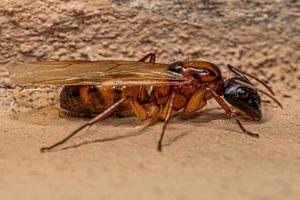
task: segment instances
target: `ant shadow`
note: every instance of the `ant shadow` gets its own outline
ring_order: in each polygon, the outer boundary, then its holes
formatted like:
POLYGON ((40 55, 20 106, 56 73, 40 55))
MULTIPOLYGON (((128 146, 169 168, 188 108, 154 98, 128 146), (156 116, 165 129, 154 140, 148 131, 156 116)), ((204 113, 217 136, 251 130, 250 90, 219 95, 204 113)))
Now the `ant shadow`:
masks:
MULTIPOLYGON (((170 121, 171 124, 181 123, 193 124, 191 125, 208 123, 217 120, 228 120, 228 117, 223 113, 221 108, 215 107, 217 108, 208 108, 202 111, 197 112, 190 116, 189 117, 177 116, 170 121)), ((83 141, 76 144, 72 144, 59 148, 50 151, 68 150, 69 149, 77 148, 82 146, 96 143, 109 142, 132 137, 136 137, 144 134, 147 129, 152 126, 158 124, 158 120, 152 121, 144 126, 138 130, 129 133, 97 139, 95 139, 88 141, 83 141)), ((116 127, 120 126, 122 127, 126 126, 127 127, 136 127, 137 119, 131 118, 122 118, 122 120, 117 119, 113 119, 113 124, 112 122, 111 120, 106 120, 101 122, 101 125, 108 126, 114 125, 112 126, 116 127)), ((162 146, 169 146, 187 135, 191 132, 186 132, 180 133, 167 140, 162 146)), ((240 118, 244 118, 243 114, 240 118)))

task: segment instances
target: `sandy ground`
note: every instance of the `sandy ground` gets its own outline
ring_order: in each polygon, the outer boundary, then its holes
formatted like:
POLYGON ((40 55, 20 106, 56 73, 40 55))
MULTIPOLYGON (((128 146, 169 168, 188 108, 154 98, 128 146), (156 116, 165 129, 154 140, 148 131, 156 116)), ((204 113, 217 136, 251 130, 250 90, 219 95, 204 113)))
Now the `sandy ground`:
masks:
POLYGON ((174 0, 158 1, 138 0, 114 1, 60 1, 18 0, 20 1, 0 1, 0 169, 0 199, 256 199, 260 200, 275 199, 299 199, 300 193, 300 100, 299 96, 300 64, 300 20, 299 16, 300 8, 298 1, 254 1, 242 3, 234 0, 226 1, 213 0, 209 1, 174 0), (159 62, 168 62, 185 59, 207 59, 221 66, 229 63, 240 67, 250 73, 258 75, 261 79, 269 83, 276 92, 276 96, 282 103, 285 109, 281 110, 272 103, 264 103, 263 108, 263 119, 260 123, 244 121, 245 126, 251 131, 260 133, 261 137, 257 139, 241 134, 239 128, 233 121, 229 121, 213 101, 209 101, 208 105, 196 118, 185 120, 178 117, 173 119, 168 127, 163 153, 156 152, 156 146, 162 123, 144 129, 147 123, 141 123, 135 118, 111 118, 96 125, 64 145, 64 149, 44 154, 38 152, 41 147, 49 145, 58 140, 83 123, 85 119, 76 119, 68 117, 60 117, 57 108, 57 92, 56 87, 45 86, 41 88, 29 87, 15 87, 11 83, 5 66, 16 61, 43 60, 59 60, 82 59, 86 60, 117 59, 137 60, 149 52, 157 52, 159 62))
POLYGON ((82 119, 59 118, 56 108, 15 115, 1 112, 0 169, 1 173, 0 182, 0 199, 125 199, 200 199, 265 199, 298 199, 300 194, 300 150, 299 119, 300 115, 299 98, 294 98, 281 99, 285 109, 281 110, 270 104, 265 105, 263 120, 259 123, 247 122, 246 126, 250 130, 260 133, 261 137, 257 139, 241 134, 236 124, 227 120, 223 113, 212 103, 194 119, 186 120, 175 118, 167 129, 167 136, 162 154, 156 151, 156 144, 162 124, 158 124, 143 130, 144 125, 134 118, 110 119, 98 124, 66 144, 67 149, 43 154, 38 151, 40 147, 51 144, 82 123, 82 119))

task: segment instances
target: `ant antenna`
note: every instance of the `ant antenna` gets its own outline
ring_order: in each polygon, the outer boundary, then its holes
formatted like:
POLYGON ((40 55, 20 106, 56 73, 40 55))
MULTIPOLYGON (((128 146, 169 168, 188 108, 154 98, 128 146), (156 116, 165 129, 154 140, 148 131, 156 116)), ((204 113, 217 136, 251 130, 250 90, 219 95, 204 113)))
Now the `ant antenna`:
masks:
POLYGON ((240 76, 244 77, 244 75, 246 75, 254 79, 260 83, 273 95, 275 95, 273 91, 265 82, 261 80, 257 77, 253 75, 246 72, 242 71, 239 69, 229 64, 227 66, 231 71, 240 76))
POLYGON ((255 87, 255 86, 252 85, 239 80, 234 80, 235 82, 250 88, 258 91, 266 95, 272 99, 272 100, 276 102, 281 109, 283 109, 283 107, 281 103, 273 96, 266 92, 260 89, 255 87))

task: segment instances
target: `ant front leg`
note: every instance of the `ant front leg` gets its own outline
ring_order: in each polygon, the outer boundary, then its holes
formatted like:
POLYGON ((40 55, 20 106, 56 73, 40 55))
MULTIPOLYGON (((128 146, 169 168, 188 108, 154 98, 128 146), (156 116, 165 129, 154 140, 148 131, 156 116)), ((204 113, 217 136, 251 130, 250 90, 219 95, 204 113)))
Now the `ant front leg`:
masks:
POLYGON ((146 61, 149 57, 149 63, 155 63, 156 56, 155 53, 150 53, 144 56, 144 57, 139 60, 139 62, 146 62, 146 61))
POLYGON ((217 94, 210 88, 205 88, 209 91, 210 91, 213 96, 218 103, 223 109, 228 117, 230 118, 234 118, 237 123, 243 132, 244 133, 248 134, 250 136, 258 138, 259 136, 259 134, 253 133, 247 130, 246 129, 242 124, 241 122, 235 115, 231 109, 221 97, 217 94))

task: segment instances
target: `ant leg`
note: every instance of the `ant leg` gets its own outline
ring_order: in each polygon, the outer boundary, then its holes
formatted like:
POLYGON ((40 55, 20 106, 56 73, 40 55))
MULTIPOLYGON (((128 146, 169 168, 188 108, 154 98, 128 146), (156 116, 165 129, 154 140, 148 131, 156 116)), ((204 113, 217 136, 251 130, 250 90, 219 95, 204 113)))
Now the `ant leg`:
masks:
POLYGON ((79 132, 86 127, 89 127, 98 122, 104 119, 105 118, 114 111, 115 111, 118 106, 126 100, 129 98, 124 97, 115 103, 110 107, 98 115, 81 126, 75 130, 63 139, 52 145, 48 147, 45 147, 41 148, 41 152, 49 151, 54 148, 64 143, 79 132))
POLYGON ((258 138, 259 136, 259 134, 253 133, 247 130, 246 129, 242 124, 240 121, 234 114, 230 108, 222 98, 211 89, 209 88, 205 88, 209 91, 210 91, 213 96, 220 106, 222 107, 226 114, 229 118, 234 118, 236 122, 239 126, 243 132, 244 133, 248 134, 250 136, 258 138))
POLYGON ((170 118, 173 106, 175 94, 175 92, 173 92, 170 97, 167 103, 163 109, 161 113, 161 118, 164 119, 165 122, 162 130, 158 144, 158 151, 162 151, 162 143, 165 133, 166 128, 170 118))
POLYGON ((149 57, 149 63, 155 63, 156 56, 155 53, 150 53, 148 54, 139 60, 139 62, 146 62, 146 61, 149 57))
MULTIPOLYGON (((161 118, 165 121, 160 137, 158 144, 158 151, 162 151, 162 143, 165 133, 166 128, 170 118, 173 106, 174 99, 175 95, 175 93, 173 92, 170 97, 167 103, 160 114, 160 118, 161 118)), ((155 53, 150 53, 148 54, 139 60, 139 62, 145 62, 149 57, 149 63, 155 63, 155 57, 156 59, 155 53)), ((153 114, 158 112, 157 111, 157 110, 155 110, 153 114)), ((153 116, 151 116, 152 119, 156 117, 153 116)), ((157 109, 156 107, 155 109, 157 109)), ((156 116, 156 114, 154 115, 156 116)))
POLYGON ((140 103, 133 99, 130 102, 131 107, 133 110, 136 116, 142 121, 146 120, 148 118, 146 110, 140 105, 140 103))
MULTIPOLYGON (((150 53, 146 55, 137 62, 147 62, 146 60, 149 58, 149 61, 148 62, 151 63, 155 63, 156 56, 155 53, 150 53)), ((145 92, 147 93, 147 89, 148 89, 152 88, 148 86, 149 87, 141 86, 139 90, 140 91, 139 93, 141 94, 145 92)))
POLYGON ((155 118, 157 118, 161 110, 159 107, 160 106, 154 105, 151 106, 151 107, 147 109, 148 111, 148 117, 151 118, 151 122, 153 120, 155 120, 155 118))
MULTIPOLYGON (((135 100, 132 100, 130 103, 132 108, 139 119, 142 120, 142 121, 147 119, 148 118, 148 114, 145 110, 140 104, 140 103, 135 100)), ((146 61, 149 57, 149 63, 155 63, 156 56, 155 53, 149 53, 139 60, 138 62, 146 62, 146 61)), ((139 89, 139 96, 146 95, 144 94, 148 95, 148 91, 151 87, 140 86, 139 89)), ((154 109, 153 112, 155 111, 154 109)))
POLYGON ((189 115, 194 112, 201 109, 202 108, 206 105, 205 95, 207 91, 205 88, 200 88, 202 89, 198 89, 192 96, 188 102, 185 108, 184 109, 184 114, 188 116, 189 115))

